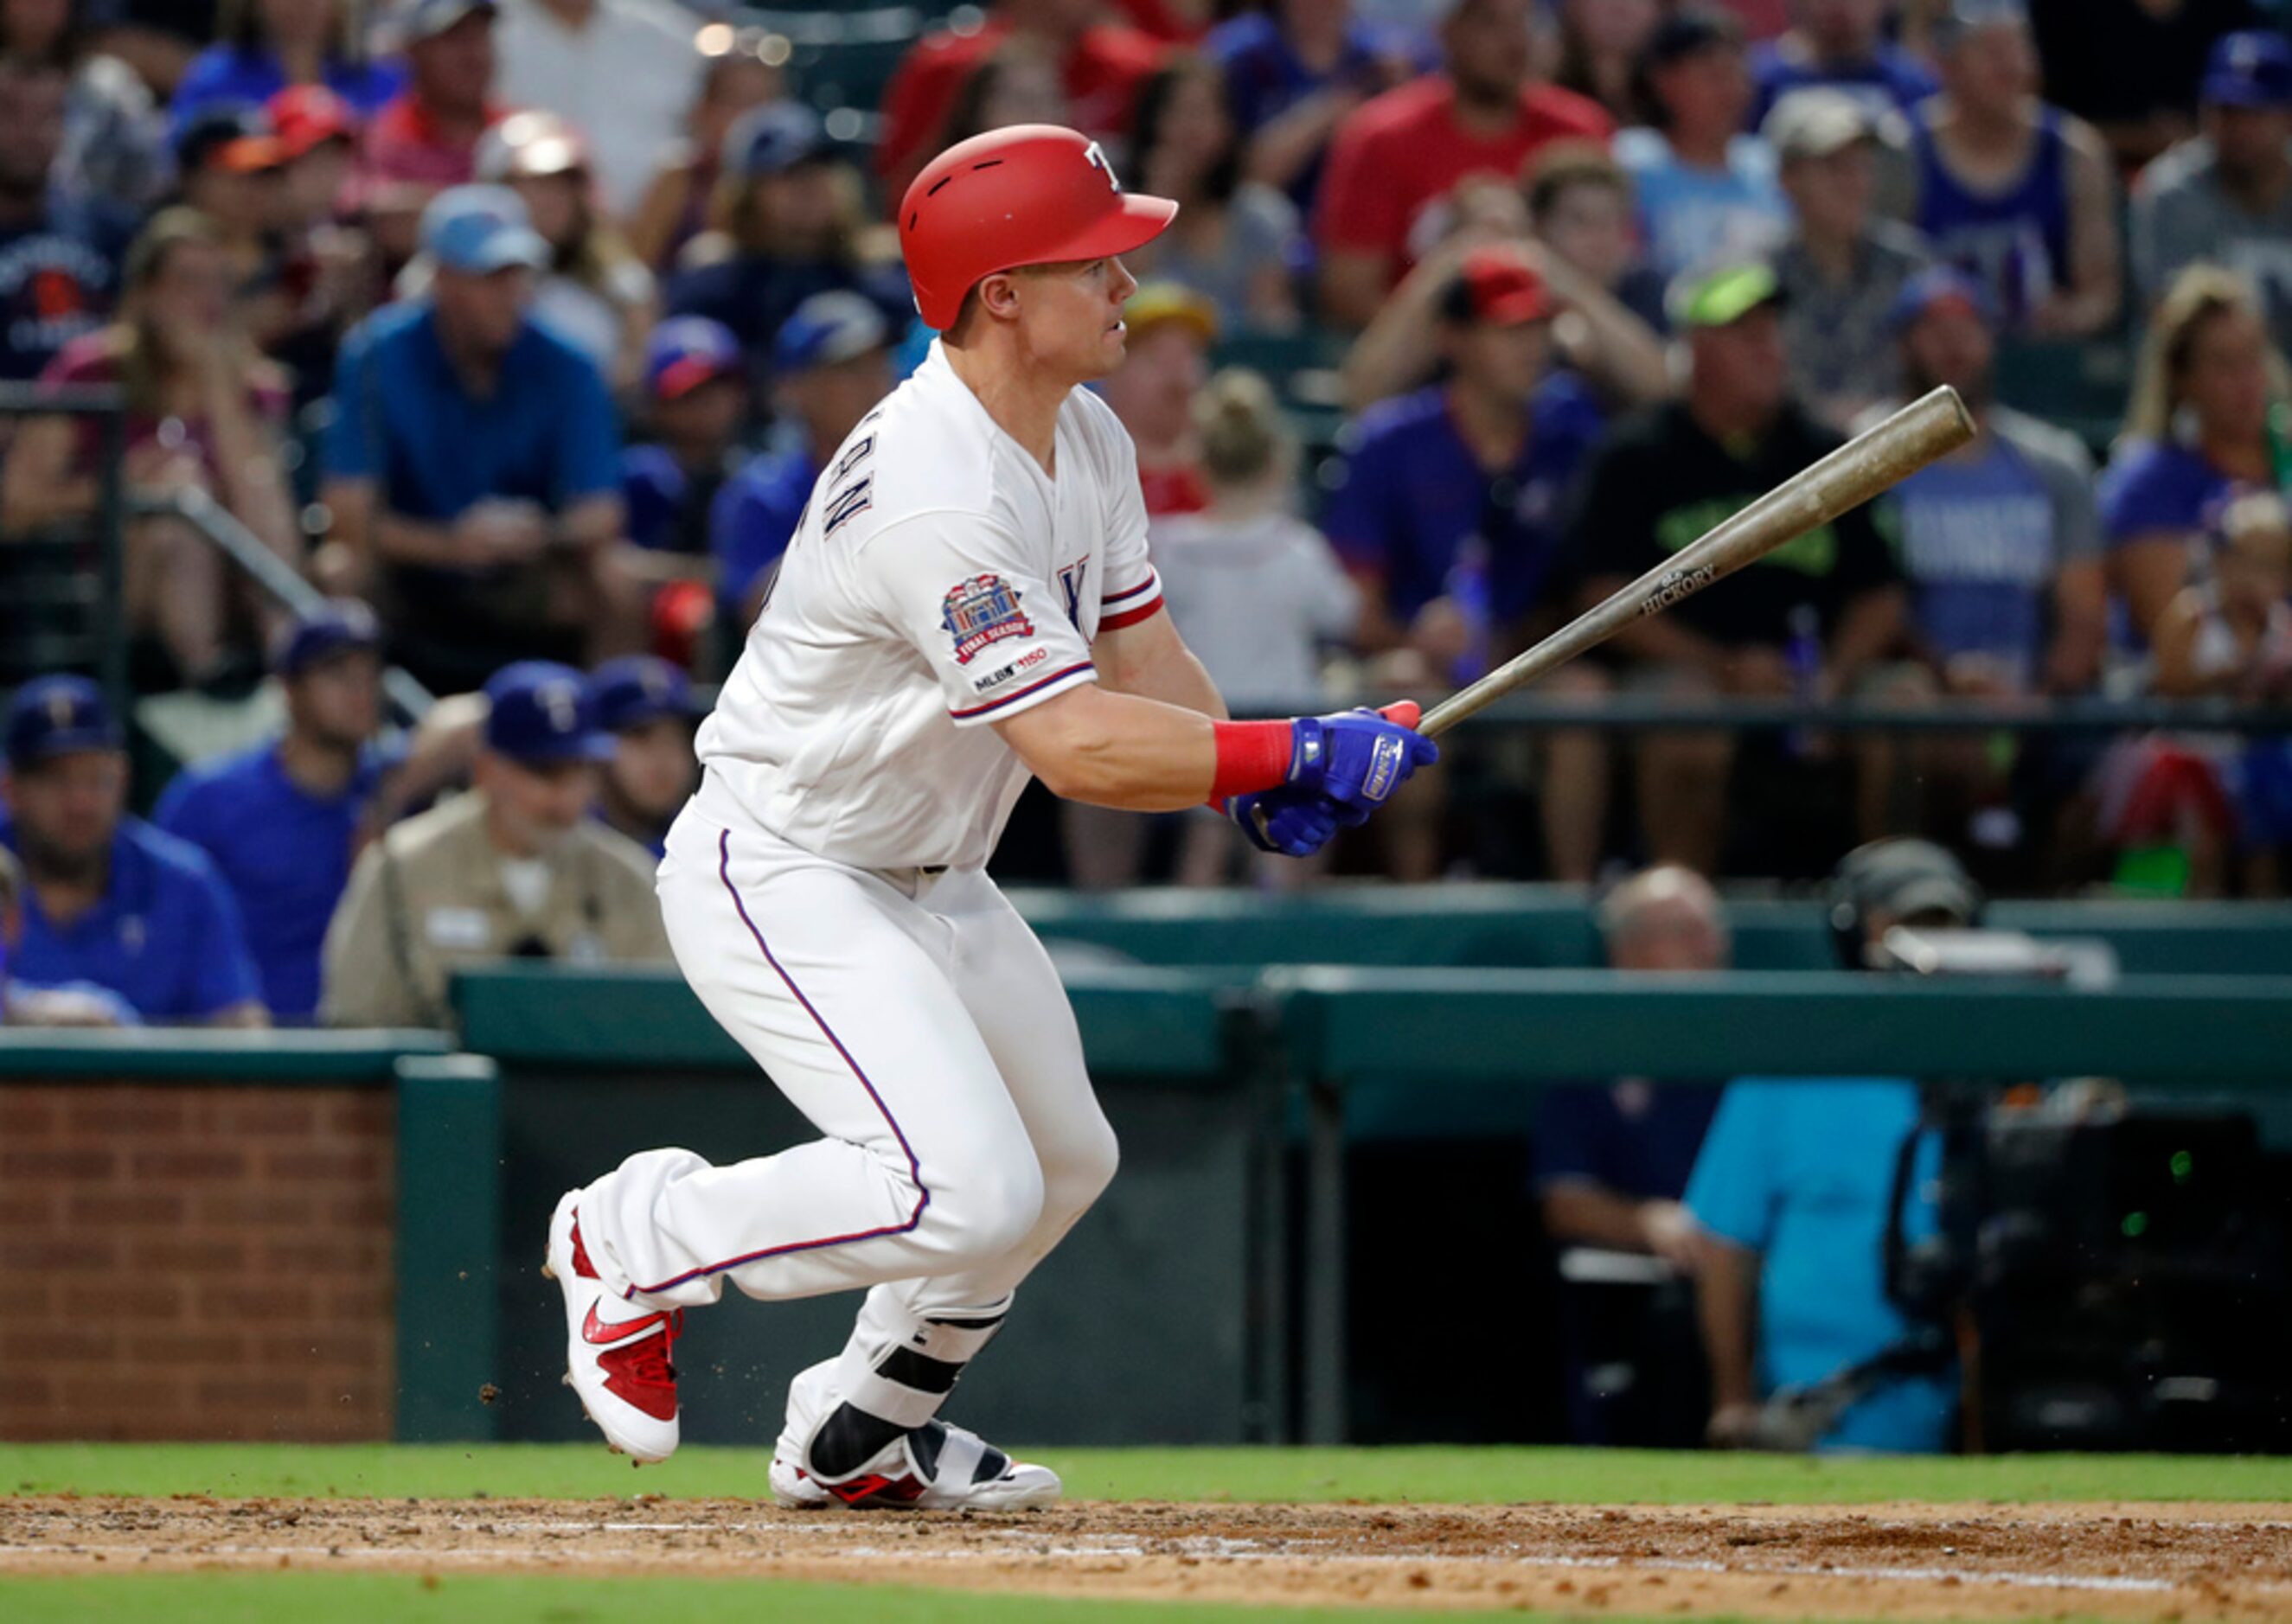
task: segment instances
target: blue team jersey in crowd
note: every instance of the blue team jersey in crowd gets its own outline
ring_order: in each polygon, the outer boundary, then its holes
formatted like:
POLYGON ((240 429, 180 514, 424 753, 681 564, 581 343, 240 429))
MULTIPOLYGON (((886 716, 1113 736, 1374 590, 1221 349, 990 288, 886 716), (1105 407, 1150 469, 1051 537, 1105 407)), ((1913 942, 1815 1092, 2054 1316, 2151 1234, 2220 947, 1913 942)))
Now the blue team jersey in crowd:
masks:
POLYGON ((710 527, 712 548, 719 567, 719 605, 729 623, 746 627, 746 607, 759 579, 777 563, 790 542, 821 470, 808 449, 799 448, 761 454, 726 482, 714 499, 710 527))
MULTIPOLYGON (((1920 1120, 1918 1089, 1907 1079, 1750 1079, 1731 1081, 1724 1092, 1688 1185, 1686 1204, 1704 1229, 1760 1255, 1757 1350, 1762 1392, 1816 1382, 1896 1344, 1911 1327, 1884 1296, 1882 1249, 1897 1152, 1920 1120)), ((1940 1375, 1891 1383, 1851 1407, 1823 1442, 1825 1448, 1931 1451, 1946 1448, 1955 1408, 1955 1379, 1940 1375)), ((1921 1146, 1905 1222, 1910 1239, 1932 1234, 1935 1221, 1929 1190, 1939 1168, 1939 1143, 1929 1134, 1921 1146)))
POLYGON ((184 770, 170 785, 154 814, 156 824, 205 851, 230 889, 245 921, 265 1001, 282 1023, 313 1020, 319 1002, 321 949, 328 923, 348 882, 359 830, 375 788, 379 763, 367 759, 339 796, 314 797, 287 776, 276 743, 267 743, 248 752, 184 770))
POLYGON ((375 481, 391 509, 415 519, 449 521, 485 497, 526 499, 559 511, 580 499, 617 490, 619 440, 616 414, 604 378, 586 355, 539 321, 529 320, 504 358, 496 388, 484 398, 471 396, 445 353, 427 301, 385 307, 359 325, 340 348, 334 393, 336 412, 324 449, 329 476, 375 481))
POLYGON ((2112 546, 2156 534, 2201 535, 2210 530, 2238 486, 2237 481, 2206 460, 2199 449, 2177 444, 2138 439, 2123 446, 2102 474, 2099 493, 2105 540, 2112 546))
MULTIPOLYGON (((98 905, 64 929, 51 924, 28 890, 22 908, 23 931, 12 973, 23 983, 44 987, 85 982, 117 993, 146 1020, 154 1023, 196 1023, 234 1005, 260 1001, 261 987, 236 904, 211 862, 197 848, 137 819, 123 818, 112 845, 109 890, 98 905)), ((17 848, 13 824, 0 824, 0 843, 17 848)))
POLYGON ((1940 89, 1938 79, 1914 54, 1892 44, 1881 44, 1874 56, 1864 63, 1843 69, 1820 68, 1782 48, 1777 42, 1768 41, 1753 45, 1748 62, 1759 91, 1750 122, 1756 128, 1780 99, 1793 91, 1816 87, 1833 88, 1854 97, 1874 118, 1895 112, 1905 113, 1940 89))
POLYGON ((1927 118, 1912 120, 1912 145, 1917 176, 1918 213, 1916 222, 1937 260, 1957 268, 1987 289, 2006 330, 2019 329, 2070 278, 2070 150, 2059 112, 2041 109, 2034 152, 2016 184, 1996 193, 1972 190, 1944 168, 1927 118))
POLYGON ((53 196, 37 221, 0 229, 0 380, 19 381, 36 378, 64 344, 101 326, 117 302, 119 261, 139 222, 134 215, 94 200, 69 200, 53 196))
POLYGON ((1562 499, 1570 481, 1602 427, 1603 414, 1585 383, 1565 373, 1548 377, 1531 398, 1529 438, 1514 467, 1493 478, 1478 464, 1449 414, 1446 389, 1436 386, 1370 408, 1355 425, 1342 483, 1331 495, 1322 527, 1347 567, 1381 574, 1390 612, 1403 623, 1447 591, 1467 538, 1477 537, 1486 547, 1488 612, 1498 623, 1512 621, 1538 607, 1561 551, 1562 499))
MULTIPOLYGON (((1201 44, 1202 53, 1219 65, 1238 131, 1247 138, 1310 96, 1335 87, 1352 86, 1368 95, 1386 87, 1380 76, 1379 52, 1413 57, 1424 54, 1398 33, 1384 34, 1358 20, 1348 24, 1338 58, 1326 72, 1311 68, 1296 55, 1271 15, 1253 10, 1236 16, 1210 31, 1201 44)), ((1310 209, 1325 164, 1326 149, 1302 167, 1287 189, 1302 208, 1310 209)))
POLYGON ((1717 1085, 1694 1082, 1654 1083, 1633 1077, 1605 1085, 1562 1083, 1546 1087, 1538 1102, 1533 1139, 1533 1178, 1538 1187, 1572 1180, 1588 1181, 1627 1197, 1642 1200, 1678 1200, 1685 1190, 1721 1093, 1717 1085))
MULTIPOLYGON (((201 109, 216 105, 260 106, 288 85, 281 60, 269 49, 220 44, 209 46, 192 59, 175 87, 171 111, 178 130, 201 109)), ((363 60, 328 60, 321 73, 326 86, 347 103, 362 117, 369 117, 402 89, 406 82, 406 66, 394 58, 363 60)))

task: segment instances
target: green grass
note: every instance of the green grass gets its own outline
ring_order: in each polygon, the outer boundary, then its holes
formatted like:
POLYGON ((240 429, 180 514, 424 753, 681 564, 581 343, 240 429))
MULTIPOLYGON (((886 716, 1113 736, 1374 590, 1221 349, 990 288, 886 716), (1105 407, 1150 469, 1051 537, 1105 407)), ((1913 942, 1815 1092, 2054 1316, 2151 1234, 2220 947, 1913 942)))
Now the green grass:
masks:
MULTIPOLYGON (((1817 1458, 1522 1448, 1409 1447, 1375 1449, 1050 1449, 1038 1453, 1063 1475, 1070 1497, 1089 1499, 1620 1503, 1953 1501, 2231 1500, 2292 1502, 2292 1459, 2042 1455, 1990 1458, 1817 1458)), ((0 1494, 70 1491, 124 1495, 570 1498, 620 1497, 642 1491, 682 1498, 762 1497, 769 1456, 763 1450, 689 1447, 665 1466, 637 1471, 592 1445, 514 1445, 0 1444, 0 1494)))

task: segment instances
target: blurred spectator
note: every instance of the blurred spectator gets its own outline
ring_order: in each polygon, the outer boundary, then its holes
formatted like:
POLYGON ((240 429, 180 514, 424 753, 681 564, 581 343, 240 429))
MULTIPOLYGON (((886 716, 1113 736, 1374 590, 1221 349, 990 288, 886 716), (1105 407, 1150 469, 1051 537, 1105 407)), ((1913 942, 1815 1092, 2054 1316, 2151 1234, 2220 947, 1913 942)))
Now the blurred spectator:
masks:
POLYGON ((96 48, 77 0, 0 0, 0 60, 53 67, 68 78, 63 132, 53 178, 59 189, 75 198, 99 198, 122 210, 146 207, 158 202, 167 181, 166 119, 149 87, 125 62, 96 48))
POLYGON ((360 856, 325 942, 323 1016, 332 1025, 443 1026, 450 1024, 449 977, 459 967, 508 959, 540 959, 581 966, 666 962, 669 953, 644 850, 590 816, 614 742, 597 727, 594 702, 580 672, 553 663, 529 661, 506 665, 485 686, 488 706, 472 791, 388 830, 360 856))
POLYGON ((360 191, 386 256, 396 266, 414 252, 413 228, 422 208, 437 190, 472 181, 478 141, 508 109, 496 100, 495 0, 408 0, 395 20, 409 70, 408 86, 376 112, 364 133, 360 191))
MULTIPOLYGON (((1448 367, 1446 382, 1370 409, 1352 431, 1344 475, 1324 516, 1329 537, 1365 593, 1362 639, 1372 651, 1405 646, 1420 664, 1408 680, 1444 684, 1470 680, 1526 643, 1529 624, 1557 608, 1562 495, 1602 429, 1602 412, 1578 379, 1550 369, 1552 322, 1558 310, 1543 278, 1518 250, 1492 245, 1468 253, 1441 298, 1437 341, 1448 367)), ((1588 880, 1595 866, 1608 790, 1604 751, 1595 736, 1563 731, 1545 736, 1543 816, 1551 868, 1557 878, 1588 880)), ((1433 830, 1407 821, 1394 825, 1396 866, 1405 879, 1432 879, 1439 870, 1433 830)), ((1546 692, 1587 692, 1589 667, 1573 667, 1547 682, 1546 692)))
POLYGON ((361 117, 372 116, 403 89, 404 64, 371 55, 363 28, 367 9, 354 0, 222 0, 220 37, 194 58, 175 89, 172 108, 179 124, 213 103, 237 106, 264 103, 289 86, 323 86, 343 99, 361 117))
POLYGON ((1157 41, 1182 45, 1199 42, 1221 8, 1211 0, 1115 0, 1115 8, 1133 25, 1157 41))
POLYGON ((827 460, 892 388, 889 348, 893 335, 877 306, 850 292, 832 291, 805 300, 780 330, 772 356, 777 394, 790 431, 787 443, 757 457, 729 479, 713 502, 709 525, 712 550, 717 560, 721 622, 738 637, 745 635, 827 460))
POLYGON ((2292 44, 2278 33, 2254 31, 2232 35, 2220 41, 2203 82, 2202 133, 2157 159, 2136 181, 2132 198, 2130 257, 2143 311, 2151 310, 2182 269, 2199 260, 2223 264, 2245 275, 2262 296, 2279 348, 2292 341, 2292 44))
POLYGON ((532 312, 593 361, 617 392, 634 388, 642 366, 644 347, 656 317, 654 278, 598 205, 592 151, 576 130, 553 112, 514 113, 490 129, 480 142, 476 165, 480 181, 506 184, 523 199, 534 228, 550 246, 551 264, 537 287, 532 312))
POLYGON ((142 82, 164 99, 169 97, 197 53, 213 42, 219 35, 219 0, 81 0, 83 21, 94 48, 127 64, 142 82))
POLYGON ((435 692, 468 691, 506 660, 559 650, 609 652, 630 633, 625 597, 617 592, 610 549, 622 532, 615 412, 601 374, 576 347, 528 318, 536 274, 550 257, 514 192, 474 185, 442 192, 424 213, 423 248, 435 268, 425 298, 382 310, 354 330, 342 348, 325 461, 335 533, 380 591, 393 656, 435 692))
POLYGON ((1944 90, 1914 113, 1911 139, 1917 170, 1914 219, 1937 256, 1968 272, 1990 293, 2008 334, 2079 338, 2100 332, 2117 320, 2123 301, 2116 190, 2109 152, 2083 122, 2037 100, 2037 63, 2022 0, 1957 0, 1934 33, 1944 90))
MULTIPOLYGON (((1761 1442, 1763 1401, 1782 1388, 1806 1388, 1905 1344, 1914 1327, 1889 1297, 1883 1261, 1898 1156, 1922 1123, 1918 1086, 1908 1078, 1739 1078, 1728 1084, 1696 1162, 1685 1204, 1703 1233, 1698 1292, 1713 1380, 1712 1442, 1730 1445, 1761 1442)), ((1850 853, 1834 882, 1834 906, 1847 969, 1865 969, 1860 953, 1897 924, 1965 928, 1979 917, 1980 895, 1951 854, 1921 840, 1889 840, 1850 853)), ((1939 1357, 1933 1371, 1883 1379, 1845 1408, 1815 1448, 1939 1451, 1949 1444, 1957 1383, 1939 1357)), ((1939 1166, 1938 1142, 1929 1134, 1919 1141, 1902 1223, 1910 1243, 1934 1229, 1932 1184, 1939 1166)))
POLYGON ((1064 117, 1064 97, 1057 60, 1039 41, 1029 36, 1013 35, 979 61, 964 79, 951 104, 941 140, 943 148, 987 132, 1025 123, 1058 123, 1064 117))
POLYGON ((1211 32, 1202 49, 1223 73, 1231 111, 1244 142, 1244 172, 1250 180, 1284 190, 1304 211, 1313 206, 1330 141, 1341 122, 1366 99, 1410 77, 1416 64, 1354 14, 1352 0, 1278 0, 1265 10, 1244 10, 1211 32))
MULTIPOLYGON (((1836 446, 1837 437, 1816 424, 1789 394, 1775 277, 1763 266, 1729 267, 1678 288, 1674 320, 1685 335, 1689 360, 1685 397, 1616 427, 1595 454, 1578 488, 1570 541, 1589 599, 1606 596, 1697 539, 1706 530, 1836 446)), ((1903 598, 1892 555, 1865 506, 1801 537, 1735 575, 1727 592, 1699 593, 1619 632, 1612 647, 1635 665, 1629 684, 1677 698, 1715 694, 1819 698, 1842 694, 1900 639, 1903 598)), ((1642 829, 1655 859, 1714 872, 1726 834, 1726 791, 1737 747, 1732 734, 1650 735, 1637 748, 1642 829)))
POLYGON ((1909 111, 1940 88, 1933 76, 1917 57, 1887 40, 1884 31, 1890 0, 1791 0, 1792 26, 1782 36, 1753 49, 1749 65, 1759 90, 1753 117, 1762 122, 1780 100, 1795 91, 1819 86, 1833 87, 1857 99, 1873 121, 1909 111))
MULTIPOLYGON (((1629 173, 1607 153, 1586 143, 1551 149, 1530 165, 1526 192, 1531 233, 1548 251, 1544 266, 1563 303, 1588 304, 1570 295, 1578 276, 1620 304, 1640 325, 1650 345, 1666 327, 1665 279, 1645 262, 1636 239, 1634 191, 1629 173)), ((1650 397, 1668 391, 1667 373, 1626 391, 1650 397)), ((1597 374, 1602 368, 1583 355, 1572 355, 1573 364, 1597 374)), ((1594 326, 1605 326, 1595 316, 1594 326)))
POLYGON ((725 135, 741 116, 781 96, 782 70, 765 52, 784 58, 787 42, 753 29, 736 32, 725 51, 706 58, 691 102, 684 113, 681 136, 658 155, 652 176, 627 225, 631 246, 657 272, 666 271, 684 245, 706 228, 708 202, 716 185, 725 135))
POLYGON ((1298 311, 1291 281, 1307 257, 1295 206, 1284 193, 1242 177, 1242 153, 1216 68, 1197 57, 1178 57, 1147 79, 1139 95, 1131 165, 1142 191, 1180 202, 1179 220, 1161 237, 1124 257, 1133 273, 1142 279, 1180 283, 1209 300, 1223 327, 1283 329, 1295 325, 1298 311))
POLYGON ((1729 15, 1703 7, 1691 7, 1663 21, 1642 51, 1636 75, 1647 103, 1649 127, 1626 129, 1615 139, 1616 156, 1633 177, 1638 205, 1640 233, 1651 269, 1667 279, 1691 268, 1762 258, 1785 233, 1789 216, 1776 178, 1775 154, 1760 137, 1742 133, 1755 90, 1745 68, 1741 29, 1729 15))
POLYGON ((964 31, 952 27, 924 36, 901 60, 881 100, 884 125, 875 157, 884 197, 896 200, 925 162, 947 144, 944 133, 957 91, 976 64, 1014 36, 1038 41, 1060 64, 1065 106, 1060 122, 1114 144, 1130 126, 1138 88, 1161 59, 1163 48, 1155 38, 1132 27, 1104 21, 1099 0, 992 0, 984 21, 964 31))
POLYGON ((345 219, 346 192, 356 161, 358 129, 351 106, 323 85, 294 85, 278 93, 267 106, 283 157, 275 220, 277 285, 276 325, 262 339, 263 350, 293 371, 298 407, 319 398, 330 384, 334 358, 343 334, 378 301, 380 269, 367 233, 345 219))
MULTIPOLYGON (((41 375, 45 384, 117 384, 126 399, 125 482, 139 496, 165 497, 196 492, 213 497, 283 559, 300 567, 303 545, 282 471, 279 449, 289 396, 284 374, 255 351, 231 312, 232 271, 220 235, 205 215, 178 207, 155 215, 127 253, 120 313, 114 324, 68 343, 41 375)), ((218 551, 181 519, 162 515, 132 520, 125 535, 124 609, 130 633, 156 640, 174 682, 198 685, 220 674, 234 640, 232 581, 218 551)), ((98 501, 101 431, 90 419, 27 419, 0 473, 0 506, 11 531, 93 516, 98 501)))
POLYGON ((169 785, 153 816, 157 826, 201 849, 216 867, 245 920, 265 1001, 277 1021, 300 1025, 315 1019, 320 993, 320 952, 327 925, 347 884, 356 850, 367 833, 382 761, 372 745, 381 721, 380 626, 365 604, 343 599, 298 617, 280 637, 270 664, 285 695, 286 724, 283 734, 244 752, 185 769, 169 785))
POLYGON ((51 675, 19 687, 8 710, 0 841, 20 858, 26 880, 20 945, 12 968, 17 982, 47 987, 101 989, 125 1009, 114 1022, 258 1027, 269 1025, 237 905, 212 864, 198 849, 125 813, 129 769, 120 729, 94 685, 83 678, 51 675))
POLYGON ((1554 83, 1602 105, 1618 126, 1638 124, 1644 116, 1637 75, 1641 56, 1665 15, 1664 0, 1558 0, 1558 55, 1553 76, 1554 83))
MULTIPOLYGON (((1533 1181, 1546 1235, 1561 1252, 1580 1248, 1651 1255, 1691 1278, 1699 1257, 1699 1234, 1681 1202, 1720 1093, 1715 1084, 1631 1077, 1606 1082, 1551 1084, 1539 1096, 1533 1137, 1533 1181)), ((1609 1330, 1583 1288, 1562 1288, 1562 1323, 1568 1346, 1569 1404, 1575 1441, 1596 1444, 1691 1443, 1700 1435, 1701 1413, 1683 1427, 1673 1387, 1682 1339, 1665 1320, 1670 1307, 1660 1293, 1642 1298, 1637 1324, 1626 1322, 1618 1347, 1600 1346, 1609 1330), (1595 1379, 1594 1367, 1620 1357, 1628 1362, 1634 1379, 1619 1390, 1612 1378, 1595 1379)), ((1601 902, 1598 917, 1609 965, 1626 976, 1713 972, 1730 966, 1731 941, 1716 893, 1703 877, 1678 867, 1642 870, 1618 886, 1601 902)))
POLYGON ((1573 138, 1604 141, 1613 126, 1603 110, 1580 95, 1535 81, 1527 0, 1456 0, 1441 28, 1445 70, 1402 85, 1364 104, 1339 126, 1319 204, 1313 231, 1322 252, 1320 293, 1324 317, 1346 327, 1365 326, 1408 266, 1445 234, 1443 219, 1457 181, 1478 173, 1515 178, 1529 160, 1551 142, 1573 138))
POLYGON ((2271 402, 2286 398, 2286 362, 2272 348, 2249 285, 2230 271, 2200 263, 2182 271, 2161 301, 2144 339, 2122 439, 2102 477, 2100 494, 2112 586, 2127 614, 2121 639, 2133 648, 2143 647, 2167 603, 2204 567, 2206 534, 2230 494, 2239 486, 2270 488, 2281 478, 2271 422, 2271 402))
POLYGON ((607 662, 589 676, 598 728, 612 739, 612 752, 601 770, 596 815, 601 822, 647 851, 657 863, 664 856, 666 832, 698 783, 699 769, 694 748, 694 730, 703 712, 694 698, 688 677, 673 663, 653 655, 635 655, 607 662))
POLYGON ((862 258, 863 207, 860 176, 828 145, 817 114, 801 104, 778 101, 757 109, 737 121, 728 135, 708 232, 690 245, 683 270, 670 282, 666 297, 669 313, 707 316, 722 323, 738 337, 760 390, 769 383, 768 363, 775 335, 796 307, 815 293, 838 289, 865 291, 887 306, 908 307, 904 279, 894 266, 870 266, 862 258))
POLYGON ((1135 443, 1145 507, 1150 519, 1203 510, 1208 502, 1191 415, 1192 404, 1207 378, 1207 352, 1219 334, 1215 310, 1206 299, 1184 287, 1168 283, 1148 283, 1126 303, 1126 358, 1120 368, 1100 384, 1101 391, 1135 443))
POLYGON ((660 579, 712 578, 710 514, 717 495, 739 463, 739 431, 747 404, 744 358, 730 331, 706 318, 679 316, 659 324, 648 342, 642 377, 646 439, 625 447, 621 461, 621 480, 629 543, 647 555, 639 567, 660 579))
POLYGON ((622 218, 636 207, 663 150, 679 136, 703 70, 691 15, 665 0, 503 0, 498 34, 501 95, 513 107, 545 109, 579 127, 593 157, 600 203, 609 215, 622 218))
POLYGON ((2280 494, 2252 491, 2231 502, 2219 523, 2222 539, 2208 580, 2183 589, 2169 601, 2154 636, 2154 685, 2159 692, 2177 697, 2223 693, 2253 703, 2284 699, 2292 690, 2292 519, 2280 494))
POLYGON ((2046 99, 2096 125, 2124 172, 2133 172, 2190 133, 2208 50, 2221 36, 2261 21, 2254 0, 2030 0, 2035 39, 2043 65, 2046 99))
POLYGON ((67 342, 98 327, 116 298, 119 255, 135 227, 132 217, 99 198, 68 199, 59 194, 57 165, 64 123, 65 79, 54 67, 0 59, 0 378, 19 382, 36 375, 67 342))
POLYGON ((174 146, 178 192, 182 202, 211 221, 231 262, 237 295, 258 290, 273 269, 271 233, 282 213, 280 196, 286 153, 264 110, 256 105, 216 103, 206 105, 180 125, 174 146))
POLYGON ((1897 392, 1900 371, 1889 317, 1902 287, 1928 261, 1925 245, 1908 226, 1874 216, 1876 135, 1863 108, 1852 98, 1828 88, 1794 92, 1777 104, 1764 128, 1780 157, 1781 181, 1793 206, 1796 227, 1776 255, 1774 269, 1784 294, 1784 334, 1792 388, 1812 412, 1832 428, 1842 429, 1874 401, 1897 392))
MULTIPOLYGON (((1169 519, 1154 531, 1154 552, 1166 609, 1235 715, 1287 715, 1322 708, 1321 645, 1351 642, 1360 615, 1360 595, 1322 535, 1288 511, 1296 480, 1298 450, 1270 385, 1256 373, 1231 369, 1214 376, 1194 403, 1195 427, 1210 494, 1207 511, 1169 519)), ((1242 850, 1239 829, 1227 818, 1207 815, 1188 820, 1177 862, 1176 881, 1182 885, 1223 884, 1242 850)), ((1256 866, 1266 884, 1279 885, 1312 872, 1286 859, 1278 870, 1270 860, 1256 866)))

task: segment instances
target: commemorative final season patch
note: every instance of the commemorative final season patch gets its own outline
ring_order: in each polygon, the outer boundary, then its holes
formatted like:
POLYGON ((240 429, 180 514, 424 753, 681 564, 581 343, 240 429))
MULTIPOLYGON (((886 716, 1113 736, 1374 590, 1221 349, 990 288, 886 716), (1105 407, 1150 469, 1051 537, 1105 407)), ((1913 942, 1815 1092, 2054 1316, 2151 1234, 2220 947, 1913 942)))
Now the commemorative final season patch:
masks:
POLYGON ((955 657, 959 664, 966 664, 982 649, 1006 639, 1031 636, 1035 629, 1021 606, 1018 591, 997 574, 983 574, 959 583, 947 593, 942 603, 942 624, 954 639, 955 657))

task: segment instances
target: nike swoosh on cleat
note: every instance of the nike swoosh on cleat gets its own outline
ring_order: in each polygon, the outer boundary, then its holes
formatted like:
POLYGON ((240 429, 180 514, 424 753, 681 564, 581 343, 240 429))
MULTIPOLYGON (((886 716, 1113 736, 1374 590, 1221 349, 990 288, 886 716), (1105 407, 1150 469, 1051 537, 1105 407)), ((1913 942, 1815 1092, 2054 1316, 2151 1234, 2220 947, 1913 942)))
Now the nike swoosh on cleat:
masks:
POLYGON ((631 1322, 610 1323, 601 1321, 593 1304, 590 1307, 582 1328, 583 1339, 593 1346, 607 1346, 621 1340, 641 1331, 666 1323, 670 1316, 668 1311, 661 1311, 631 1322))

